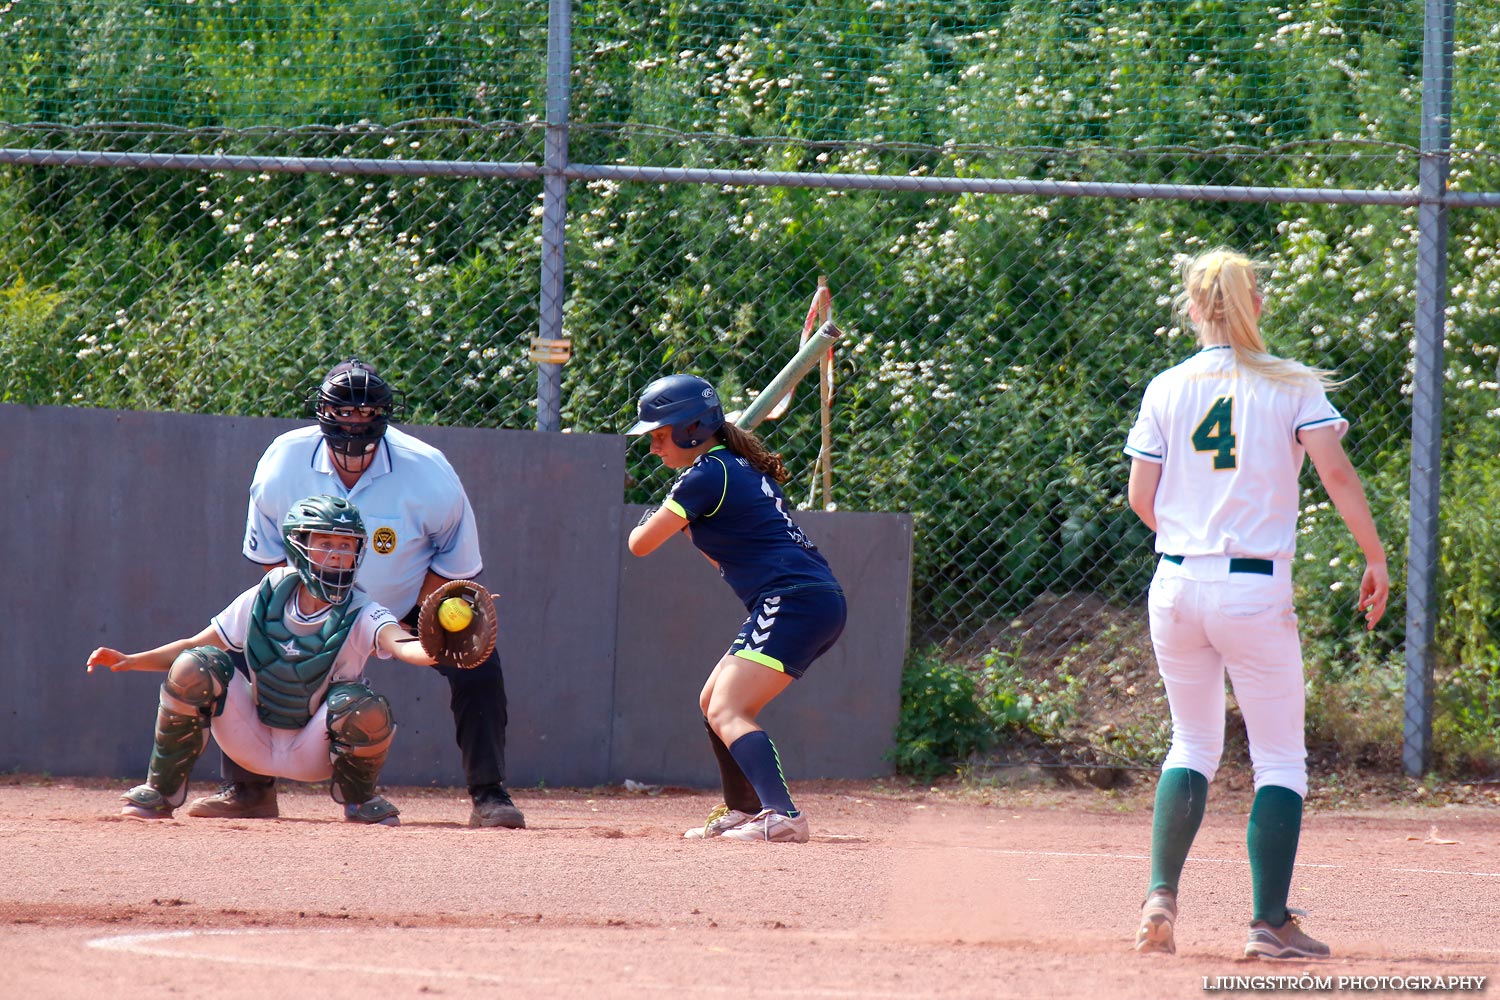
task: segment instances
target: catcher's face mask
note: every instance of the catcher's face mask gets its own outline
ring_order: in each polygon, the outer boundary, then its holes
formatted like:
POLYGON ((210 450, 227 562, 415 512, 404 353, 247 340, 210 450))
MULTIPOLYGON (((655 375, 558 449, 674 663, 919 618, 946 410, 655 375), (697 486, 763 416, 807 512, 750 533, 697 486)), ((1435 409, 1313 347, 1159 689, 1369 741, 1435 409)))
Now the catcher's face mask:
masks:
POLYGON ((384 381, 371 366, 357 359, 350 359, 334 367, 308 398, 309 411, 318 421, 325 441, 337 466, 347 472, 361 471, 386 431, 390 420, 401 418, 403 409, 401 395, 384 381))
POLYGON ((356 566, 362 547, 362 538, 352 535, 318 532, 307 532, 306 537, 310 565, 325 571, 340 571, 352 569, 356 566))
POLYGON ((363 522, 356 508, 341 498, 318 496, 294 503, 283 524, 283 534, 289 562, 297 572, 302 582, 315 597, 333 605, 345 605, 351 596, 357 571, 364 557, 366 538, 363 522))

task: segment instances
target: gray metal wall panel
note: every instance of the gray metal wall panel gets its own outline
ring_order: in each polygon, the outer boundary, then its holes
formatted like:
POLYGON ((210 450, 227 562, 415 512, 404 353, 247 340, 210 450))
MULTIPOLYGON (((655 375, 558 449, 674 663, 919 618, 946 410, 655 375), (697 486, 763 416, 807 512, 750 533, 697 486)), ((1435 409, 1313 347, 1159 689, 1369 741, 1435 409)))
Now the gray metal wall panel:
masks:
MULTIPOLYGON (((802 511, 795 518, 828 559, 845 590, 850 612, 845 632, 834 648, 763 712, 760 720, 775 741, 788 779, 871 777, 892 772, 884 755, 891 745, 899 711, 900 678, 908 639, 912 527, 909 515, 802 511)), ((738 631, 746 610, 710 564, 686 540, 673 540, 645 558, 631 557, 622 538, 619 549, 622 561, 613 761, 614 773, 646 782, 715 788, 720 781, 697 701, 703 683, 738 631)), ((627 507, 624 523, 634 526, 645 507, 627 507)))
MULTIPOLYGON (((300 421, 0 405, 0 480, 5 483, 4 550, 13 557, 0 583, 14 654, 0 665, 0 770, 140 778, 144 773, 161 674, 86 675, 83 660, 98 644, 141 650, 195 632, 260 574, 239 555, 249 478, 267 443, 300 421)), ((588 785, 636 780, 710 786, 717 780, 696 709, 697 691, 743 617, 743 610, 694 549, 674 544, 642 561, 627 555, 624 538, 641 511, 620 505, 626 441, 618 437, 457 428, 412 428, 417 435, 445 451, 465 483, 479 523, 487 584, 500 596, 502 653, 510 702, 509 777, 512 784, 588 785), (663 607, 699 609, 658 622, 647 613, 663 607)), ((839 645, 765 714, 793 778, 880 775, 896 717, 908 614, 911 534, 909 518, 895 515, 802 513, 798 518, 830 558, 850 594, 850 625, 839 645)), ((371 681, 391 698, 401 728, 383 779, 393 784, 462 784, 445 682, 432 672, 381 661, 371 667, 371 681)), ((219 754, 210 748, 193 772, 200 784, 216 779, 219 754)))
POLYGON ((16 655, 0 669, 0 766, 65 774, 144 774, 161 675, 85 675, 84 658, 98 644, 138 650, 198 632, 254 575, 238 553, 249 472, 269 435, 255 421, 78 409, 0 406, 0 478, 6 485, 5 530, 17 532, 4 548, 14 556, 9 572, 0 577, 0 600, 10 611, 16 655))

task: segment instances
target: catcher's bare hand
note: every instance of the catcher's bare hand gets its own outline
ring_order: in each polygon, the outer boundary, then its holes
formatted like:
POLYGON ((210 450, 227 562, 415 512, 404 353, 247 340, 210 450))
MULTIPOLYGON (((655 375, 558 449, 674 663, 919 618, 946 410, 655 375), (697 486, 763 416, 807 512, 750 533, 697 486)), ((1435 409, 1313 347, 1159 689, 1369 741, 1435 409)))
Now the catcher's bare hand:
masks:
POLYGON ((112 671, 128 670, 127 656, 119 651, 108 647, 101 647, 95 649, 89 656, 87 660, 87 673, 93 673, 98 668, 106 668, 112 671))
POLYGON ((488 658, 494 649, 498 628, 497 614, 492 596, 482 585, 470 580, 451 580, 436 588, 423 600, 419 611, 417 635, 424 651, 440 665, 469 669, 477 667, 488 658), (469 606, 472 616, 465 627, 451 631, 444 627, 440 619, 439 609, 444 602, 455 597, 469 606))

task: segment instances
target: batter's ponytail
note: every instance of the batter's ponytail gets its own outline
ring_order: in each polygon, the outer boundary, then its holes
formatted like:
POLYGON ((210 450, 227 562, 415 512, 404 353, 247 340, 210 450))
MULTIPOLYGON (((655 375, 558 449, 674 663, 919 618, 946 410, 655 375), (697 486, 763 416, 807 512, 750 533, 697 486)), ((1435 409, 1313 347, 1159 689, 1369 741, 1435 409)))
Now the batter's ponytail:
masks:
POLYGON ((743 458, 755 469, 779 483, 788 481, 789 473, 780 454, 771 452, 754 433, 740 429, 732 423, 726 422, 718 432, 718 436, 730 451, 743 458))
POLYGON ((1185 261, 1182 270, 1183 290, 1174 302, 1180 314, 1198 330, 1200 340, 1206 345, 1226 345, 1231 348, 1240 367, 1270 381, 1285 384, 1315 383, 1327 389, 1342 383, 1331 370, 1316 368, 1270 354, 1259 331, 1259 295, 1255 273, 1258 263, 1245 256, 1226 248, 1218 248, 1185 261))

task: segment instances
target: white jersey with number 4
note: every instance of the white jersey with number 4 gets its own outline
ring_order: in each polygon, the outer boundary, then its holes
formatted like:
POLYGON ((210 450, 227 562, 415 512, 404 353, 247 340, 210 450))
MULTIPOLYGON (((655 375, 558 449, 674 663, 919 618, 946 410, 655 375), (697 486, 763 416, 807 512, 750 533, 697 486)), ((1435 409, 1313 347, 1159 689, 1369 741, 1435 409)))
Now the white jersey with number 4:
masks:
POLYGON ((1298 479, 1305 453, 1297 434, 1310 428, 1336 426, 1341 437, 1349 426, 1316 381, 1293 384, 1270 381, 1238 368, 1231 348, 1215 345, 1155 377, 1146 389, 1137 421, 1129 432, 1125 451, 1130 457, 1162 465, 1154 506, 1157 522, 1156 551, 1179 556, 1209 555, 1271 559, 1289 559, 1294 553, 1300 498, 1298 479))

